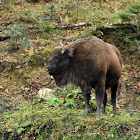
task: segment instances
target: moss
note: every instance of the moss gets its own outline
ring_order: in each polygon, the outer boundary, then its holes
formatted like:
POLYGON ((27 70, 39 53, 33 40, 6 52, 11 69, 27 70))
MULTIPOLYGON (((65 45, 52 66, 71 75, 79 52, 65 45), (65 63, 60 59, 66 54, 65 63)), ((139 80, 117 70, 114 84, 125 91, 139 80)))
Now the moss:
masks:
POLYGON ((119 115, 114 116, 108 115, 106 115, 102 118, 96 118, 94 113, 86 117, 81 116, 83 109, 78 109, 74 108, 72 109, 68 107, 62 107, 64 106, 56 107, 52 107, 44 108, 45 106, 44 107, 45 102, 39 103, 39 102, 35 104, 31 103, 28 103, 24 106, 19 109, 19 110, 12 113, 5 113, 3 117, 4 119, 2 124, 1 125, 2 127, 6 125, 7 125, 8 129, 8 131, 12 131, 16 128, 19 128, 20 124, 21 124, 27 121, 31 121, 31 126, 26 133, 30 131, 32 127, 32 130, 37 130, 43 123, 47 122, 49 130, 46 128, 42 131, 40 131, 38 136, 36 137, 39 139, 46 136, 51 139, 52 137, 52 139, 60 137, 64 138, 65 137, 69 138, 69 139, 78 137, 82 138, 83 137, 89 137, 92 133, 93 138, 97 138, 102 136, 102 138, 117 138, 128 137, 127 133, 131 133, 131 137, 133 134, 138 137, 138 132, 132 130, 135 129, 139 129, 135 126, 138 125, 139 115, 139 113, 134 114, 132 115, 128 113, 123 113, 119 115), (51 119, 51 124, 50 122, 51 119))

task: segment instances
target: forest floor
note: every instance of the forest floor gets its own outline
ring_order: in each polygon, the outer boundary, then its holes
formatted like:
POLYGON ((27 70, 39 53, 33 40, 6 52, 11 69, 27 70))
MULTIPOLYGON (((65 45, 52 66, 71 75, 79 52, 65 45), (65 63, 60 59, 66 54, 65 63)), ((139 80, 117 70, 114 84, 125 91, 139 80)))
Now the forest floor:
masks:
MULTIPOLYGON (((83 140, 94 139, 140 139, 140 88, 140 84, 139 80, 140 74, 138 65, 139 51, 137 48, 140 44, 135 44, 129 37, 137 33, 133 29, 128 27, 124 28, 119 28, 122 24, 119 14, 126 12, 132 4, 140 4, 138 1, 129 0, 129 2, 113 0, 115 1, 110 0, 103 2, 92 2, 87 0, 83 1, 74 1, 71 4, 71 0, 65 1, 55 1, 48 3, 42 2, 33 4, 21 0, 6 4, 0 10, 0 40, 0 104, 1 105, 0 112, 0 138, 5 139, 64 139, 68 140, 79 139, 83 140), (118 47, 122 55, 123 61, 123 69, 120 81, 120 94, 117 100, 117 115, 110 114, 112 109, 110 102, 110 95, 108 90, 108 102, 106 112, 107 113, 100 118, 96 118, 96 114, 94 110, 89 116, 85 117, 82 116, 84 106, 83 97, 79 96, 80 89, 75 89, 73 86, 69 85, 62 89, 57 87, 55 83, 46 72, 47 61, 53 49, 61 42, 65 45, 75 40, 84 37, 95 35, 112 44, 118 47), (52 89, 55 96, 51 101, 43 101, 35 97, 41 88, 48 88, 52 89), (83 26, 61 29, 63 25, 73 25, 83 22, 88 22, 93 23, 89 26, 83 26)), ((94 90, 92 94, 91 106, 95 108, 96 104, 94 90)))

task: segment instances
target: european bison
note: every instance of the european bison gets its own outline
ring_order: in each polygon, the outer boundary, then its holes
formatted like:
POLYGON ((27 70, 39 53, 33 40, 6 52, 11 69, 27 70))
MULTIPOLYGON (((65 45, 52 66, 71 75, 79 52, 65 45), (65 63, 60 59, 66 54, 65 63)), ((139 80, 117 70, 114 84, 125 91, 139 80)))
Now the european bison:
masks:
POLYGON ((90 96, 92 88, 96 89, 95 90, 97 107, 97 116, 99 116, 103 113, 105 112, 105 107, 107 102, 107 98, 106 89, 110 88, 111 86, 111 99, 113 107, 113 113, 117 112, 116 111, 116 94, 122 69, 121 66, 122 64, 121 55, 118 49, 114 46, 110 44, 106 43, 102 40, 96 37, 87 37, 73 42, 66 46, 58 47, 53 51, 53 53, 48 62, 47 70, 48 74, 52 75, 53 76, 55 80, 57 85, 61 87, 62 86, 66 85, 67 83, 71 83, 75 85, 80 87, 85 100, 85 106, 84 115, 87 115, 90 111, 90 106, 89 104, 90 96))

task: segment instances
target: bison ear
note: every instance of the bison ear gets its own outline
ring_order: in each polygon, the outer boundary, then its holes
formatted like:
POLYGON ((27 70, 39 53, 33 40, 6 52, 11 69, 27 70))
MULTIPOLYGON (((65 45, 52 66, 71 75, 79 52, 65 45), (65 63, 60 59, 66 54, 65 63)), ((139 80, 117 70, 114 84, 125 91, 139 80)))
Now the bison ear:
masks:
POLYGON ((74 56, 74 52, 75 48, 72 48, 68 49, 68 54, 71 58, 72 57, 74 56))

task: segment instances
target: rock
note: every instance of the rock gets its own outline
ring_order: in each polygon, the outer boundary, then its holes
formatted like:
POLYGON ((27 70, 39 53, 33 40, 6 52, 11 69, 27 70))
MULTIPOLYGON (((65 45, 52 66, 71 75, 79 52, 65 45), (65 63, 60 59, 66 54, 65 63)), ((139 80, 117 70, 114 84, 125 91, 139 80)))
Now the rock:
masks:
POLYGON ((53 90, 52 90, 48 88, 43 88, 39 90, 37 96, 37 97, 42 99, 46 101, 50 99, 55 97, 54 93, 53 95, 53 90))

